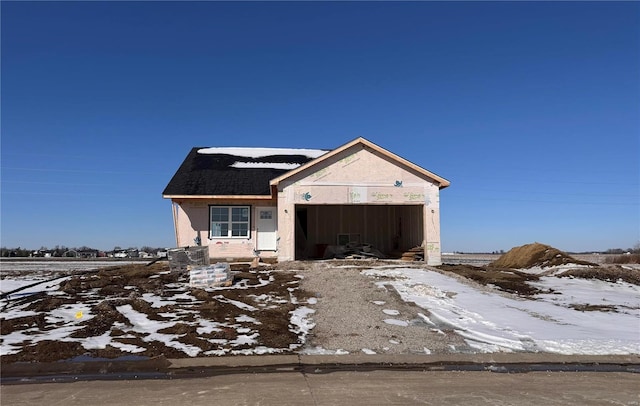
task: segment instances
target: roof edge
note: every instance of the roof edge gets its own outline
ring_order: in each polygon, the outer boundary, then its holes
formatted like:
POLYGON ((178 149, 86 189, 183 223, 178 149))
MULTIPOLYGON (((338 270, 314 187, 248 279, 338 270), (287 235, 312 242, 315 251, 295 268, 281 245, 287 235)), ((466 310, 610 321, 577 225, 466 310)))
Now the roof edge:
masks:
POLYGON ((227 199, 242 199, 265 200, 272 200, 274 196, 270 195, 167 195, 163 194, 162 197, 165 199, 192 199, 196 200, 227 199))

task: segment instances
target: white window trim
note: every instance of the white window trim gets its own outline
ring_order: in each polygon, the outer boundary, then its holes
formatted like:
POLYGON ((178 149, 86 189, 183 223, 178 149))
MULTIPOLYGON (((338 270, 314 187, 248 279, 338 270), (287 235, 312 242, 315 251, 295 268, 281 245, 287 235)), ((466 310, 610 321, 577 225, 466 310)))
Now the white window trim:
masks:
POLYGON ((251 206, 247 205, 209 205, 209 240, 220 239, 251 239, 251 206), (229 213, 227 222, 228 226, 228 236, 216 236, 212 235, 213 228, 212 211, 213 208, 227 208, 229 213), (247 210, 247 221, 237 222, 239 221, 232 221, 232 208, 242 208, 247 210), (247 223, 247 235, 241 236, 232 236, 232 223, 247 223))

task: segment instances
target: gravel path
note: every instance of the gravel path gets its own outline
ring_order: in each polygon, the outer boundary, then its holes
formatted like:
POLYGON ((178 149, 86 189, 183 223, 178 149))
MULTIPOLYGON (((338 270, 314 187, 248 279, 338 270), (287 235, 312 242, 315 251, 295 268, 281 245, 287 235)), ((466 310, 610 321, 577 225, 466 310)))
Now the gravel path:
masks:
POLYGON ((317 298, 317 303, 308 306, 316 311, 311 317, 316 324, 308 338, 307 353, 326 351, 332 353, 344 351, 351 353, 385 353, 389 354, 469 352, 469 348, 461 337, 448 329, 436 330, 422 321, 418 314, 428 314, 428 311, 413 304, 403 302, 392 287, 383 289, 376 286, 377 279, 362 275, 361 270, 370 268, 361 262, 357 263, 322 261, 292 263, 287 267, 303 277, 301 288, 317 298))

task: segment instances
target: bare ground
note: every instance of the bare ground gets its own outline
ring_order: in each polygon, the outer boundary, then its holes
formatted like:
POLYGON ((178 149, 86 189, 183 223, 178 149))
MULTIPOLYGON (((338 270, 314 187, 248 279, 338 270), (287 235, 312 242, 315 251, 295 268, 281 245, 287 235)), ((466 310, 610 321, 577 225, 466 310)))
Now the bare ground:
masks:
MULTIPOLYGON (((146 349, 136 355, 147 357, 163 355, 168 358, 188 357, 184 352, 168 346, 163 342, 145 340, 147 334, 129 330, 125 332, 113 326, 130 323, 118 310, 116 306, 129 305, 136 311, 146 314, 149 319, 162 321, 169 320, 164 314, 181 314, 181 320, 173 326, 159 332, 167 334, 180 334, 179 342, 198 347, 205 351, 220 349, 204 338, 233 340, 237 334, 236 329, 229 328, 200 334, 187 323, 196 317, 213 321, 225 321, 242 326, 245 322, 240 316, 247 312, 229 302, 229 299, 253 304, 259 309, 251 315, 260 323, 251 323, 250 328, 259 332, 258 344, 266 347, 282 349, 285 354, 290 344, 299 343, 299 337, 289 329, 290 312, 295 306, 290 302, 294 291, 297 300, 306 300, 307 294, 299 288, 299 279, 290 272, 275 272, 270 268, 259 270, 250 270, 248 266, 234 267, 239 273, 235 276, 236 283, 246 284, 247 289, 231 289, 223 291, 225 300, 219 300, 220 291, 208 291, 201 289, 192 289, 190 293, 199 301, 178 298, 176 304, 154 307, 141 296, 147 292, 166 298, 185 291, 174 287, 188 284, 188 274, 179 272, 170 272, 167 263, 148 266, 137 264, 108 268, 75 276, 60 285, 60 295, 36 294, 8 302, 2 310, 25 304, 24 310, 37 314, 11 319, 0 318, 0 326, 2 337, 17 331, 39 330, 44 331, 58 327, 47 320, 47 313, 65 304, 84 302, 91 305, 91 313, 96 316, 80 323, 82 327, 70 336, 76 338, 97 337, 109 331, 114 340, 124 344, 130 344, 146 349), (278 304, 259 305, 254 298, 265 294, 278 304), (271 283, 263 284, 269 278, 271 283)), ((90 357, 115 358, 132 354, 109 345, 103 349, 86 350, 79 342, 70 342, 45 340, 25 345, 20 353, 1 356, 1 363, 68 360, 81 355, 90 357)), ((245 347, 241 345, 233 348, 239 350, 245 347)))
MULTIPOLYGON (((471 351, 465 341, 448 326, 442 326, 436 329, 426 325, 419 314, 430 315, 429 311, 414 304, 403 301, 392 287, 382 289, 375 285, 376 280, 361 274, 362 270, 371 268, 369 261, 333 261, 329 262, 310 263, 308 268, 297 272, 304 276, 301 287, 318 298, 318 303, 313 308, 317 311, 312 317, 316 324, 309 338, 309 346, 335 350, 342 350, 351 353, 360 353, 364 350, 381 354, 435 353, 467 352, 471 351)), ((378 266, 381 261, 374 261, 378 266)))
MULTIPOLYGON (((188 299, 178 300, 176 304, 154 307, 142 297, 146 292, 167 298, 184 291, 176 287, 188 283, 187 273, 171 272, 166 264, 160 263, 149 266, 138 264, 113 267, 74 276, 61 284, 58 295, 37 294, 5 302, 4 310, 17 306, 33 311, 34 315, 10 319, 0 318, 0 335, 5 336, 14 332, 31 330, 46 331, 56 327, 47 318, 47 313, 66 304, 82 302, 89 303, 94 317, 79 324, 83 327, 72 334, 74 338, 96 337, 108 332, 118 342, 145 348, 144 352, 135 355, 147 357, 185 358, 186 354, 159 341, 148 341, 147 335, 116 327, 130 322, 115 308, 126 304, 153 320, 168 320, 163 314, 180 313, 182 318, 174 325, 159 332, 180 335, 180 341, 207 351, 217 348, 208 339, 234 340, 237 329, 228 328, 201 334, 188 323, 196 317, 213 321, 227 320, 243 327, 242 309, 229 303, 228 299, 253 304, 260 309, 251 315, 260 323, 249 326, 259 332, 258 345, 290 352, 289 345, 300 342, 300 337, 290 329, 290 312, 297 306, 291 302, 303 302, 309 298, 317 298, 317 303, 309 306, 316 311, 311 317, 316 324, 308 339, 308 348, 340 349, 353 353, 366 349, 378 353, 438 353, 470 351, 463 339, 445 326, 437 330, 421 322, 420 312, 428 316, 428 311, 401 300, 393 289, 380 289, 372 278, 361 275, 360 271, 372 265, 367 261, 334 261, 281 263, 261 270, 251 270, 248 265, 234 265, 235 283, 244 283, 248 289, 231 289, 223 291, 225 300, 220 300, 221 291, 189 290, 198 301, 188 299), (254 299, 262 295, 272 298, 268 305, 258 306, 254 299), (397 326, 391 319, 406 324, 397 326)), ((79 356, 113 358, 132 355, 112 346, 102 349, 86 350, 80 343, 47 340, 26 344, 20 353, 0 356, 1 363, 28 362, 47 362, 72 359, 79 356)), ((489 266, 442 265, 439 271, 455 274, 486 286, 496 287, 506 292, 523 296, 533 296, 540 291, 528 284, 542 275, 489 266)), ((592 278, 609 281, 621 280, 640 285, 640 271, 616 266, 595 266, 570 270, 556 276, 567 277, 592 278)), ((608 311, 612 309, 584 306, 580 311, 608 311)), ((405 264, 424 268, 423 264, 405 264)))

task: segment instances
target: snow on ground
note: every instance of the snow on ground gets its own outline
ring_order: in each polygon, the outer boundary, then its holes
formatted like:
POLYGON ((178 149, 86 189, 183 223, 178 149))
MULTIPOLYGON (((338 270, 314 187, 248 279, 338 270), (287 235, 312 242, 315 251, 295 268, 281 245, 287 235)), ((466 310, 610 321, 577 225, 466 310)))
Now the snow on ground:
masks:
POLYGON ((20 294, 33 294, 33 293, 45 290, 57 290, 62 279, 56 280, 46 285, 43 283, 52 278, 38 277, 36 276, 28 279, 4 279, 0 280, 0 293, 7 293, 24 287, 26 288, 20 290, 20 294), (29 285, 35 285, 34 287, 28 288, 29 285))
MULTIPOLYGON (((555 277, 560 270, 545 273, 538 281, 529 283, 543 292, 530 297, 512 295, 491 287, 481 287, 457 277, 423 269, 394 265, 381 265, 361 272, 382 288, 390 286, 398 292, 404 301, 414 303, 424 309, 420 316, 428 328, 435 331, 452 330, 464 337, 469 346, 480 352, 513 352, 522 351, 593 355, 620 354, 640 354, 640 287, 620 281, 614 283, 597 280, 555 277)), ((257 284, 250 287, 243 280, 228 288, 211 288, 212 300, 230 305, 242 312, 233 319, 185 321, 196 311, 191 308, 202 302, 194 297, 185 283, 166 283, 163 288, 172 290, 172 294, 161 296, 147 291, 139 297, 155 309, 174 305, 175 311, 157 313, 166 320, 154 320, 129 305, 118 306, 116 310, 128 320, 129 324, 119 323, 116 327, 123 331, 121 338, 144 337, 144 341, 159 341, 190 356, 202 356, 236 354, 267 354, 300 349, 315 326, 313 316, 316 297, 299 303, 289 287, 289 297, 247 293, 245 302, 225 297, 225 290, 248 290, 274 283, 273 273, 265 272, 258 275, 257 284), (258 344, 256 327, 262 324, 255 316, 259 309, 268 309, 287 302, 297 305, 289 314, 289 329, 299 337, 299 342, 286 348, 271 348, 258 344), (191 323, 200 336, 228 330, 236 331, 235 338, 206 338, 210 343, 219 345, 216 350, 203 351, 198 347, 178 341, 179 334, 166 332, 178 323, 191 323)), ((92 307, 103 298, 88 292, 81 302, 62 305, 46 314, 47 329, 41 331, 36 327, 12 332, 1 337, 0 355, 13 354, 20 350, 25 342, 36 343, 43 340, 78 341, 85 349, 116 347, 124 352, 137 353, 145 350, 140 346, 118 341, 107 333, 92 337, 76 338, 71 336, 82 327, 82 323, 93 318, 92 307)), ((25 293, 45 292, 49 295, 59 295, 59 285, 69 277, 50 281, 51 277, 34 273, 20 277, 5 278, 0 283, 0 291, 7 292, 37 282, 41 283, 0 301, 3 306, 2 319, 7 320, 36 315, 34 311, 25 309, 27 305, 10 305, 10 300, 25 293)), ((398 310, 385 307, 385 300, 371 301, 385 316, 384 323, 405 328, 412 322, 402 318, 398 310)), ((305 354, 349 354, 341 348, 328 350, 320 347, 303 348, 305 354)), ((372 354, 370 343, 363 343, 362 353, 372 354)))
POLYGON ((107 267, 118 265, 118 266, 136 263, 140 263, 140 261, 122 260, 115 261, 103 260, 81 260, 47 259, 33 260, 20 258, 15 260, 9 259, 0 259, 0 269, 3 276, 16 271, 27 271, 35 274, 42 273, 58 273, 56 272, 68 273, 71 271, 82 271, 107 267))
MULTIPOLYGON (((365 270, 363 274, 384 279, 376 282, 382 289, 387 285, 392 286, 406 302, 412 302, 425 309, 424 321, 432 327, 444 329, 451 328, 464 337, 470 346, 482 352, 523 351, 594 355, 605 354, 640 354, 640 287, 619 281, 615 283, 601 281, 551 277, 543 277, 535 286, 550 292, 537 295, 532 298, 524 298, 495 290, 483 289, 462 282, 457 278, 432 271, 399 267, 394 269, 388 268, 365 270), (612 311, 580 311, 570 306, 575 304, 608 305, 612 311)), ((396 319, 389 319, 384 322, 398 323, 396 319)))
MULTIPOLYGON (((78 342, 87 350, 115 347, 124 352, 137 353, 145 351, 141 346, 124 343, 118 340, 138 337, 147 343, 160 342, 189 356, 240 354, 262 354, 287 352, 300 347, 314 325, 310 319, 313 310, 303 305, 316 303, 316 298, 310 298, 290 312, 289 329, 298 336, 298 342, 294 342, 283 348, 272 348, 260 345, 257 340, 259 334, 257 329, 262 323, 252 316, 262 307, 270 309, 280 304, 286 305, 289 301, 279 296, 246 294, 244 301, 227 298, 224 293, 236 290, 253 290, 275 282, 270 272, 261 272, 256 284, 249 286, 244 278, 228 288, 208 288, 212 301, 233 306, 243 313, 235 317, 228 317, 213 321, 198 317, 197 306, 203 302, 192 295, 187 283, 166 283, 163 288, 172 290, 171 294, 143 293, 139 296, 141 302, 146 302, 152 309, 171 308, 171 312, 159 312, 160 320, 136 310, 129 303, 114 307, 129 323, 116 322, 113 327, 121 330, 122 334, 116 337, 107 332, 96 336, 82 337, 74 334, 85 327, 86 322, 97 316, 91 310, 104 299, 96 289, 79 294, 77 303, 63 304, 45 313, 46 329, 33 325, 23 329, 18 328, 0 337, 0 355, 7 355, 19 353, 25 344, 33 344, 47 340, 63 342, 78 342), (214 344, 218 349, 205 351, 198 347, 179 341, 184 332, 166 333, 179 323, 193 326, 200 338, 214 344), (231 338, 211 338, 211 332, 231 331, 231 338)), ((65 299, 65 292, 59 290, 62 282, 73 276, 69 275, 50 282, 51 277, 44 278, 36 272, 13 276, 2 280, 2 291, 6 293, 24 286, 35 285, 10 295, 0 300, 2 322, 9 322, 39 315, 38 311, 29 310, 30 301, 23 303, 18 299, 41 292, 51 296, 60 296, 65 299)), ((299 303, 293 294, 297 288, 288 288, 291 304, 299 303)), ((162 272, 148 277, 155 280, 162 272)))

